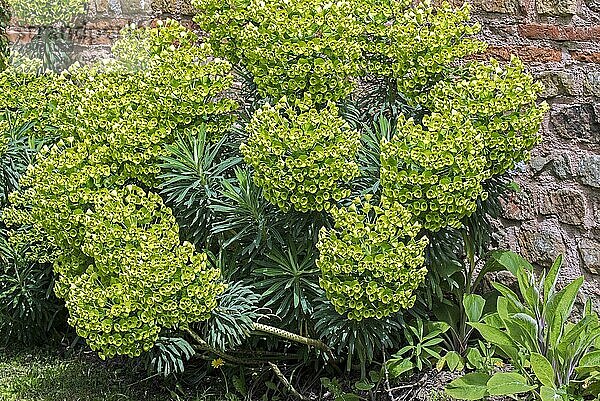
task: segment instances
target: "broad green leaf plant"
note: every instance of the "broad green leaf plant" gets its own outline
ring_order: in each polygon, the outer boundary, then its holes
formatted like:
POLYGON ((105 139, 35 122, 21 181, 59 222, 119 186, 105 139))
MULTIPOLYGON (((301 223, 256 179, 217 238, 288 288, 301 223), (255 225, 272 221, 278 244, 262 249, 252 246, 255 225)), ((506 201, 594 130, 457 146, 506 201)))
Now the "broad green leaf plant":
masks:
POLYGON ((600 322, 597 314, 592 310, 590 301, 586 302, 580 318, 576 318, 573 311, 579 291, 583 283, 583 277, 579 277, 559 290, 557 284, 562 264, 562 257, 557 258, 551 268, 541 276, 537 277, 532 266, 525 260, 513 253, 507 252, 497 256, 499 262, 516 276, 520 295, 501 283, 492 284, 502 295, 497 301, 497 312, 485 317, 483 322, 469 324, 481 334, 484 340, 496 346, 514 368, 515 372, 490 374, 481 372, 471 373, 451 383, 446 391, 451 397, 473 400, 495 395, 512 395, 531 392, 534 397, 543 401, 560 400, 581 400, 586 396, 597 396, 600 388, 600 322))
POLYGON ((419 317, 414 325, 409 325, 404 329, 406 339, 408 344, 396 352, 387 362, 385 369, 388 369, 389 374, 392 378, 396 378, 415 369, 420 371, 427 368, 431 368, 435 365, 442 359, 443 345, 444 340, 441 335, 445 333, 450 327, 448 324, 441 322, 424 322, 419 317))

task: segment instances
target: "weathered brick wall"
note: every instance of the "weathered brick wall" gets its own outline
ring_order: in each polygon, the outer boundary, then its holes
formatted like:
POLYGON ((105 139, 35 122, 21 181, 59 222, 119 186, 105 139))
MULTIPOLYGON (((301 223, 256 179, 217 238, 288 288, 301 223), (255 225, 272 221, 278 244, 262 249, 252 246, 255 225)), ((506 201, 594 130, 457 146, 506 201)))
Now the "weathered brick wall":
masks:
MULTIPOLYGON (((110 46, 118 36, 120 30, 126 25, 131 23, 144 24, 148 23, 155 18, 155 13, 152 9, 152 0, 89 0, 87 15, 79 17, 73 24, 72 28, 65 29, 65 36, 73 41, 75 57, 83 62, 110 55, 110 46)), ((12 43, 19 44, 28 43, 37 31, 37 27, 28 27, 18 26, 15 20, 8 31, 9 39, 12 43)))
MULTIPOLYGON (((517 177, 523 192, 508 198, 497 238, 502 246, 507 246, 540 265, 548 265, 557 254, 564 253, 569 270, 565 279, 584 273, 588 279, 585 291, 600 301, 600 0, 470 0, 474 7, 474 16, 483 26, 481 37, 490 43, 489 54, 501 60, 508 60, 511 54, 515 54, 528 63, 533 74, 545 84, 544 98, 552 107, 542 127, 544 142, 535 149, 531 162, 522 168, 517 177)), ((88 16, 79 20, 71 33, 80 59, 84 60, 108 54, 110 45, 124 25, 131 22, 146 23, 152 20, 156 14, 153 9, 165 9, 174 14, 185 14, 189 9, 186 0, 147 0, 91 0, 88 16)), ((10 31, 11 41, 27 42, 36 29, 13 27, 10 31)))
POLYGON ((560 253, 564 254, 568 268, 565 280, 583 274, 587 276, 585 291, 600 303, 600 0, 472 0, 475 10, 475 17, 483 26, 482 37, 491 45, 489 50, 496 58, 505 59, 515 53, 528 63, 532 73, 546 86, 543 96, 552 108, 542 126, 543 143, 534 150, 531 162, 515 176, 523 190, 505 202, 505 211, 499 236, 501 245, 507 246, 540 265, 547 265, 560 253))

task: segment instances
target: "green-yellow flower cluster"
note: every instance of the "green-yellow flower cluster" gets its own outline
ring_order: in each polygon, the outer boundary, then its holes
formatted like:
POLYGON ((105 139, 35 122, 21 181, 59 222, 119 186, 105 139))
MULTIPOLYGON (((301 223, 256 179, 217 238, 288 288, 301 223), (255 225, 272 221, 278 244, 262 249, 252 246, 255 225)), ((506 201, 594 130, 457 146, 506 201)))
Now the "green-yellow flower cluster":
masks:
POLYGON ((415 103, 415 96, 429 89, 434 83, 447 77, 455 68, 455 61, 485 49, 486 44, 472 37, 481 28, 476 24, 470 24, 470 6, 466 4, 458 9, 446 2, 434 6, 431 0, 422 1, 415 4, 413 0, 385 0, 383 1, 369 1, 368 11, 364 13, 366 19, 363 46, 365 70, 369 74, 396 79, 399 93, 403 94, 409 102, 415 103))
MULTIPOLYGON (((54 145, 44 148, 21 179, 21 189, 10 196, 11 205, 3 214, 4 221, 12 227, 26 226, 28 230, 17 231, 12 241, 29 240, 32 234, 42 235, 52 253, 57 282, 56 293, 66 301, 71 323, 101 356, 137 355, 153 346, 162 327, 184 327, 191 322, 205 320, 216 305, 216 297, 225 289, 218 281, 219 271, 208 266, 205 254, 196 252, 192 244, 180 243, 178 226, 172 213, 159 196, 151 191, 156 185, 160 157, 165 153, 164 145, 174 141, 177 131, 206 125, 210 134, 217 134, 230 125, 235 102, 222 96, 232 82, 229 62, 211 58, 209 45, 195 46, 196 38, 174 21, 155 28, 148 28, 144 35, 149 38, 151 55, 134 59, 144 61, 144 68, 131 68, 131 60, 105 62, 88 67, 75 67, 60 75, 52 75, 55 90, 47 92, 52 108, 39 113, 34 105, 32 117, 40 121, 60 139, 54 145)), ((0 103, 10 107, 10 100, 3 99, 0 103)), ((28 109, 21 112, 26 119, 28 109)))
POLYGON ((11 200, 14 206, 27 205, 29 212, 14 208, 7 210, 5 218, 11 221, 18 219, 41 228, 50 242, 60 250, 54 262, 54 270, 57 275, 55 293, 64 299, 70 315, 69 321, 92 348, 104 356, 126 355, 137 356, 152 347, 162 327, 184 327, 190 323, 206 319, 216 304, 216 296, 224 290, 223 285, 217 282, 220 271, 207 266, 205 254, 196 252, 190 243, 180 244, 178 227, 170 210, 157 194, 146 192, 134 185, 113 189, 76 186, 67 165, 73 169, 81 168, 81 178, 87 173, 84 159, 88 156, 80 143, 60 143, 42 151, 37 163, 29 169, 22 182, 26 190, 12 195, 11 200))
MULTIPOLYGON (((49 134, 45 129, 45 124, 41 124, 41 120, 52 118, 50 111, 50 95, 61 90, 55 75, 51 73, 41 76, 36 74, 39 63, 34 59, 29 59, 14 52, 11 56, 11 65, 5 70, 0 73, 0 86, 2 90, 0 97, 0 120, 11 120, 13 125, 17 126, 27 124, 35 136, 41 137, 49 134)), ((2 130, 0 135, 5 136, 8 131, 2 130)))
POLYGON ((514 167, 516 163, 528 160, 530 151, 541 139, 538 130, 544 115, 548 109, 548 105, 536 103, 542 88, 541 84, 535 83, 533 77, 525 72, 525 67, 519 59, 513 57, 510 62, 503 65, 493 59, 489 63, 471 62, 466 67, 456 70, 452 77, 436 84, 421 100, 425 107, 440 115, 437 123, 427 123, 431 128, 438 130, 444 126, 464 123, 472 124, 482 137, 477 139, 484 142, 482 155, 486 160, 490 175, 502 174, 514 167))
POLYGON ((171 56, 176 49, 186 49, 186 53, 201 60, 205 59, 212 47, 198 43, 199 39, 197 34, 172 20, 162 21, 158 20, 155 27, 140 29, 134 24, 127 26, 121 30, 121 38, 112 46, 112 52, 119 64, 128 68, 133 71, 146 68, 157 60, 171 56))
POLYGON ((383 207, 372 205, 369 200, 363 201, 357 198, 349 208, 332 208, 331 212, 335 222, 334 229, 322 229, 318 246, 320 253, 317 263, 322 273, 320 284, 339 313, 348 313, 348 318, 359 320, 372 317, 380 318, 413 306, 415 299, 413 292, 423 280, 427 271, 424 265, 424 250, 428 242, 426 237, 418 238, 421 226, 407 209, 397 203, 390 203, 383 207))
POLYGON ((528 157, 528 152, 540 139, 538 131, 546 106, 536 104, 539 87, 533 83, 532 77, 524 73, 522 63, 514 58, 511 63, 502 67, 493 59, 490 64, 470 63, 455 80, 438 82, 427 94, 420 97, 431 113, 422 118, 421 125, 401 117, 393 140, 381 143, 381 184, 385 201, 399 202, 418 218, 426 229, 434 232, 446 226, 460 227, 462 219, 476 211, 477 199, 485 199, 487 195, 483 190, 482 182, 498 174, 503 174, 528 157))
POLYGON ((88 0, 8 0, 13 12, 14 17, 23 25, 42 27, 48 27, 59 23, 65 25, 71 23, 76 16, 84 13, 88 0))
MULTIPOLYGON (((477 139, 479 134, 473 127, 466 124, 462 126, 453 126, 445 121, 443 127, 438 130, 431 129, 426 125, 415 124, 413 120, 400 119, 395 136, 391 141, 381 143, 381 183, 384 203, 397 202, 405 205, 409 212, 418 218, 427 230, 436 231, 443 227, 449 226, 460 227, 462 217, 475 211, 477 205, 476 201, 483 194, 482 181, 489 176, 485 158, 482 154, 483 142, 477 139)), ((433 115, 427 121, 439 116, 433 115)))
POLYGON ((285 95, 290 102, 308 97, 318 106, 347 97, 354 89, 352 78, 359 75, 362 52, 358 38, 363 30, 361 22, 355 15, 355 1, 316 2, 312 0, 278 1, 248 0, 195 0, 200 12, 195 19, 203 30, 210 33, 209 41, 218 54, 244 66, 252 75, 260 95, 278 101, 285 95))
POLYGON ((250 140, 240 148, 246 162, 254 168, 254 181, 263 188, 265 198, 285 211, 291 208, 304 212, 311 210, 328 210, 333 201, 338 201, 350 195, 349 182, 359 174, 358 166, 355 160, 360 143, 360 133, 354 130, 339 116, 337 107, 331 102, 321 111, 298 102, 295 106, 282 102, 274 107, 267 105, 256 112, 247 128, 250 140))

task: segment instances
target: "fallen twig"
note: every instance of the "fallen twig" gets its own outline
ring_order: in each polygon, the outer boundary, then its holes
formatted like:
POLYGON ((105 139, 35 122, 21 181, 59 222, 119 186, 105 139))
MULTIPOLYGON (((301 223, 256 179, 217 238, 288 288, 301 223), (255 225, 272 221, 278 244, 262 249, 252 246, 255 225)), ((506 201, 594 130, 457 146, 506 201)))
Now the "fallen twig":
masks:
POLYGON ((387 367, 387 361, 384 352, 384 357, 383 366, 385 378, 384 386, 389 396, 391 401, 395 401, 395 398, 391 389, 389 379, 389 375, 387 367))
POLYGON ((277 376, 289 393, 303 401, 308 401, 308 398, 305 397, 300 394, 291 384, 283 374, 279 368, 278 366, 271 362, 267 362, 273 371, 276 376, 277 376))

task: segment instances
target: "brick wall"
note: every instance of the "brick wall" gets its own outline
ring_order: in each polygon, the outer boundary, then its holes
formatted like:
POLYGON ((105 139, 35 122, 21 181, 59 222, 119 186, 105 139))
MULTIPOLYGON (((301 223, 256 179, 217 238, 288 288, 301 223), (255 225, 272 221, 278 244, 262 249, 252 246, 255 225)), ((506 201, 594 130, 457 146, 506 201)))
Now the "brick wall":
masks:
MULTIPOLYGON (((537 264, 548 265, 557 254, 565 253, 568 269, 565 280, 584 273, 588 278, 585 291, 600 303, 600 0, 470 0, 474 7, 474 16, 483 26, 481 37, 490 43, 489 54, 501 60, 508 60, 511 54, 515 54, 528 63, 531 71, 546 87, 543 97, 552 107, 542 127, 544 142, 534 150, 531 162, 521 168, 517 178, 523 190, 505 202, 505 211, 497 236, 500 244, 517 251, 537 264)), ((146 0, 91 0, 88 16, 79 20, 71 32, 79 59, 86 60, 108 54, 110 45, 124 25, 131 22, 150 22, 154 16, 153 8, 167 10, 173 14, 186 14, 186 0, 146 0)), ((12 42, 27 42, 36 29, 14 27, 9 31, 12 42)))
MULTIPOLYGON (((144 24, 150 22, 155 16, 152 7, 152 0, 89 0, 87 15, 77 19, 71 28, 65 30, 65 35, 73 41, 75 57, 83 62, 110 55, 110 46, 118 36, 120 30, 126 25, 130 23, 144 24)), ((21 44, 28 43, 37 31, 37 27, 19 27, 13 19, 13 24, 8 31, 9 39, 12 43, 21 44)))
POLYGON ((481 36, 491 45, 489 52, 497 58, 506 59, 512 54, 516 54, 529 64, 531 72, 546 86, 542 97, 550 104, 551 109, 542 126, 543 143, 534 150, 530 164, 522 167, 516 177, 523 190, 507 200, 498 238, 502 246, 507 246, 540 265, 548 265, 557 254, 564 253, 568 267, 564 280, 583 274, 587 276, 585 291, 600 303, 600 0, 472 0, 475 17, 484 27, 481 36))

